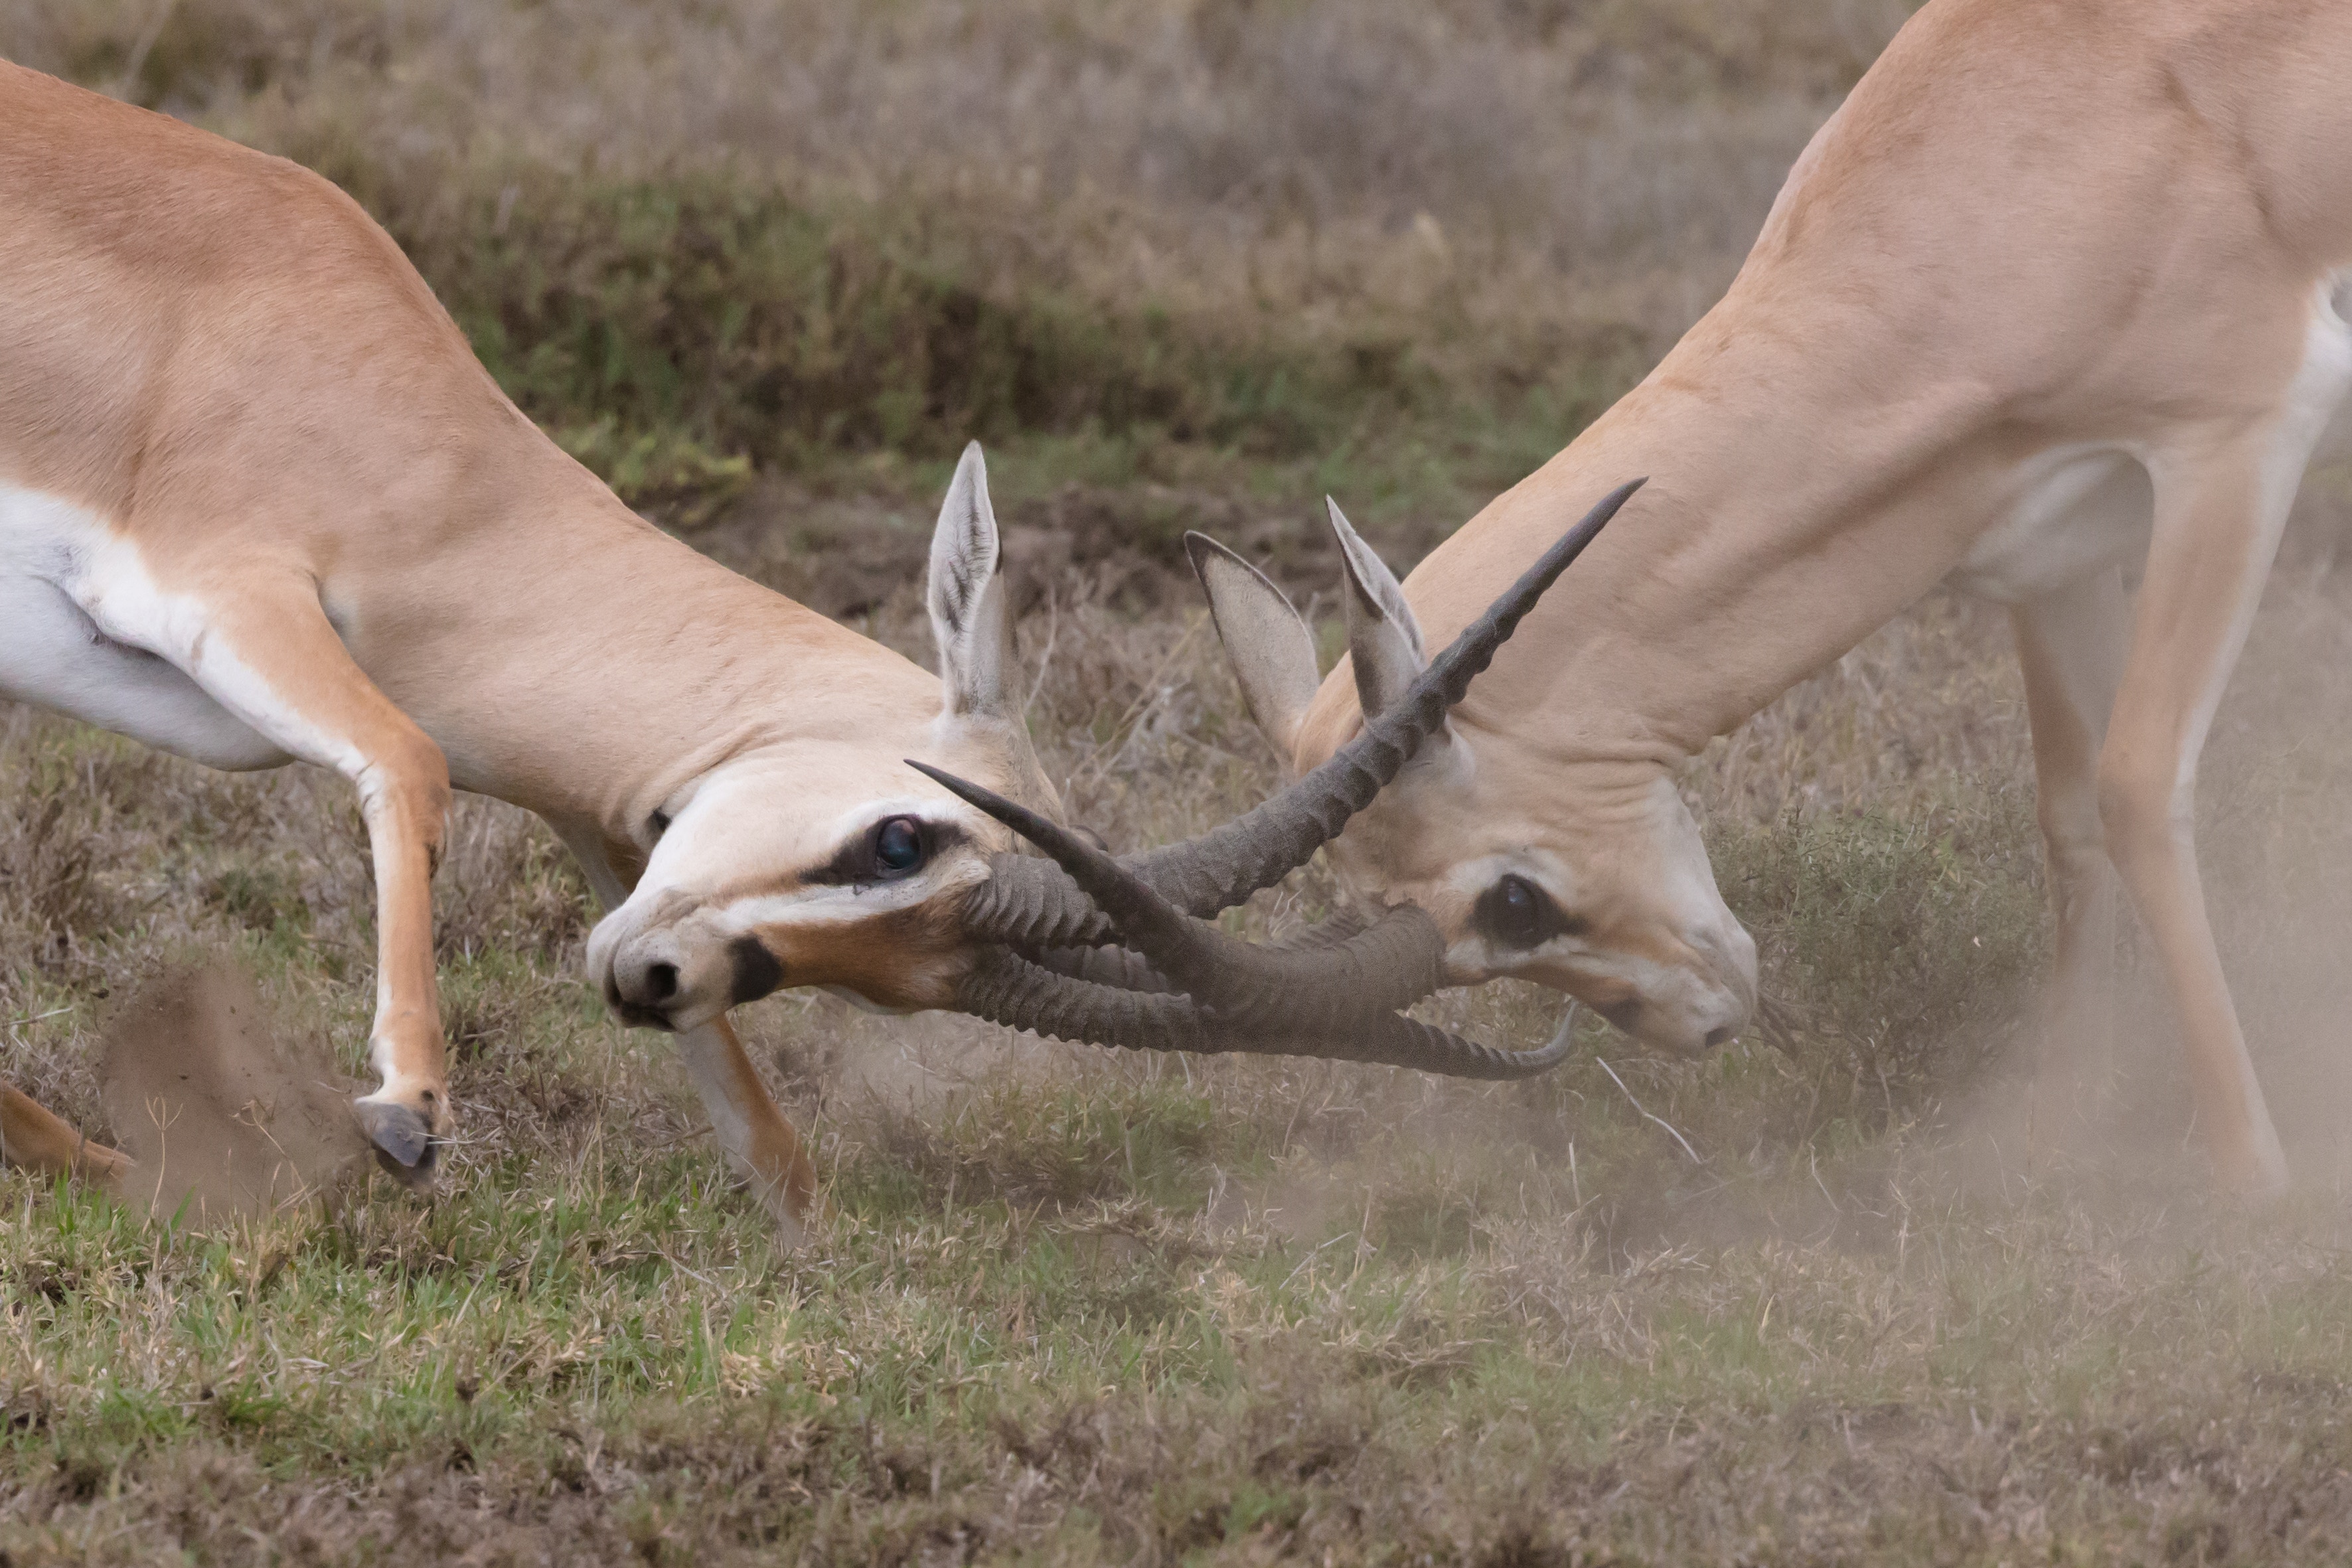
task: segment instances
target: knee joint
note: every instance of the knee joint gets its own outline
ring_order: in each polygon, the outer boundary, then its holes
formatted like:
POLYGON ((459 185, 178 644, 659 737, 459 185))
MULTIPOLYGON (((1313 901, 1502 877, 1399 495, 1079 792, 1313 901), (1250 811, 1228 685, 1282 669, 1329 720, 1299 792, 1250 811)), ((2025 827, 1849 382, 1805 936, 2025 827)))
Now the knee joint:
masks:
POLYGON ((2152 775, 2138 769, 2103 770, 2098 780, 2098 816, 2105 841, 2115 855, 2125 856, 2187 842, 2192 824, 2190 800, 2173 777, 2152 775))
POLYGON ((374 760, 363 772, 358 781, 363 813, 372 818, 389 818, 419 838, 437 862, 452 798, 446 760, 437 746, 421 734, 395 753, 374 760))

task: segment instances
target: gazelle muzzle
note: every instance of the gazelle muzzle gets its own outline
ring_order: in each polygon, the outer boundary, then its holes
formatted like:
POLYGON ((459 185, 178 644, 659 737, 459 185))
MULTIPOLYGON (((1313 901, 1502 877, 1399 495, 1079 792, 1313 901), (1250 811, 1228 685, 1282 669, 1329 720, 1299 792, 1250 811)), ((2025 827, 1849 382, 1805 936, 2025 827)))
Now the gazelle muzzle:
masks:
POLYGON ((1392 908, 1366 927, 1321 928, 1286 943, 1258 946, 1227 938, 1204 919, 1240 903, 1304 863, 1400 773, 1546 591, 1643 481, 1635 479, 1608 495, 1424 669, 1403 698, 1367 721, 1364 732, 1319 766, 1254 810, 1201 837, 1123 859, 1110 856, 1071 829, 986 789, 917 762, 908 764, 1022 835, 1055 862, 1001 855, 965 906, 965 932, 990 944, 965 979, 958 1005, 978 1016, 1064 1038, 1139 1048, 1247 1051, 1389 1063, 1466 1078, 1518 1078, 1549 1069, 1567 1055, 1569 1026, 1534 1051, 1496 1050, 1402 1016, 1400 1011, 1436 991, 1442 982, 1445 939, 1429 913, 1412 905, 1392 908))

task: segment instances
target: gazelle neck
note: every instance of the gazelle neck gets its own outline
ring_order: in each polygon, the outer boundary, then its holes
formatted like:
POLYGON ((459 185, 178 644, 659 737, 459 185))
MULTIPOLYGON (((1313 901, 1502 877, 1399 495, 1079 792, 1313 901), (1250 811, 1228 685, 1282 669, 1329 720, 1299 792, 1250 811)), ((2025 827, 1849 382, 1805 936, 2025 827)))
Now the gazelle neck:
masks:
MULTIPOLYGON (((940 707, 937 679, 900 656, 730 570, 639 520, 591 477, 550 450, 551 472, 516 492, 491 523, 451 544, 424 636, 386 636, 383 647, 358 649, 372 676, 446 751, 456 784, 523 805, 570 832, 593 828, 613 846, 645 845, 648 820, 685 784, 737 757, 796 742, 862 745, 908 755, 940 707)), ((383 585, 400 594, 404 579, 387 574, 383 585)))
MULTIPOLYGON (((1866 364, 1828 362, 1778 341, 1742 340, 1734 312, 1719 306, 1649 378, 1548 465, 1496 500, 1426 560, 1403 584, 1433 646, 1446 642, 1591 502, 1626 479, 1647 475, 1650 482, 1539 606, 1457 710, 1457 726, 1497 735, 1556 763, 1632 764, 1641 773, 1678 763, 1846 650, 1953 569, 2015 458, 2009 441, 1961 438, 1989 425, 1967 382, 1907 385, 1907 399, 1882 398, 1866 364)), ((1354 722, 1348 681, 1330 682, 1323 692, 1324 724, 1354 722)))

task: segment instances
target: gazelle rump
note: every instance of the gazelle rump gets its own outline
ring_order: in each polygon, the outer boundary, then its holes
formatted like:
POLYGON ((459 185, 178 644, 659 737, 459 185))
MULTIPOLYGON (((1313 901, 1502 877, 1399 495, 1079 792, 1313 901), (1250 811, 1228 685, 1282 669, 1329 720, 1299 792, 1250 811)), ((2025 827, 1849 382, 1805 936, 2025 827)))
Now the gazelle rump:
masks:
POLYGON ((1672 770, 1944 580, 2011 606, 2024 667, 2058 938, 2043 1092, 2058 1114, 2112 1031, 2113 866, 2154 938, 2182 1025, 2202 1135, 2229 1185, 2274 1189, 2284 1167, 2221 970, 2197 876, 2191 814, 2196 758, 2249 624, 2305 461, 2352 377, 2352 336, 2332 300, 2352 250, 2352 8, 2285 0, 1934 0, 1913 19, 1800 158, 1735 283, 1645 380, 1548 465, 1496 500, 1395 585, 1337 518, 1349 576, 1350 655, 1318 689, 1276 592, 1238 563, 1196 552, 1246 693, 1276 745, 1303 771, 1342 744, 1417 658, 1422 628, 1445 636, 1620 475, 1650 473, 1651 487, 1530 621, 1417 762, 1332 844, 1339 873, 1359 893, 1427 909, 1446 934, 1449 981, 1518 974, 1570 991, 1644 1039, 1685 1051, 1731 1037, 1753 1004, 1753 947, 1723 906, 1672 770))

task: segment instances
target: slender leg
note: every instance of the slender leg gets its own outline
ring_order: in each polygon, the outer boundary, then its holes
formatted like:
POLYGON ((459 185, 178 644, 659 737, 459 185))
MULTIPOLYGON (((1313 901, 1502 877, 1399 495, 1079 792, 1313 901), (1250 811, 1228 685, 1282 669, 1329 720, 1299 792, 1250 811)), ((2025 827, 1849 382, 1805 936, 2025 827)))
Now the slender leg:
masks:
MULTIPOLYGON (((770 1095, 726 1017, 682 1035, 679 1047, 730 1166, 748 1183, 773 1219, 787 1247, 798 1246, 814 1194, 815 1175, 796 1132, 770 1095)), ((625 850, 605 842, 591 828, 562 824, 556 828, 580 861, 601 904, 609 910, 627 897, 626 879, 619 868, 627 863, 625 850)))
POLYGON ((265 737, 299 759, 334 769, 354 783, 370 837, 377 890, 379 952, 377 1001, 370 1050, 382 1087, 356 1102, 362 1122, 392 1173, 419 1184, 431 1179, 436 1142, 451 1126, 435 969, 430 883, 444 841, 451 793, 446 763, 436 743, 373 685, 346 652, 307 580, 243 583, 235 596, 214 599, 205 631, 185 652, 184 667, 206 692, 265 737))
POLYGON ((2098 814, 2097 765, 2129 633, 2129 608, 2118 569, 2109 568, 2082 582, 2013 608, 2013 617, 2032 732, 2038 803, 2056 938, 2054 962, 2043 1006, 2042 1052, 2037 1067, 2033 1133, 2037 1146, 2055 1138, 2095 1102, 2114 1071, 2116 886, 2098 814))
POLYGON ((121 1178, 134 1164, 127 1154, 89 1141, 59 1118, 10 1085, 0 1085, 0 1162, 52 1175, 68 1173, 90 1180, 110 1192, 118 1190, 121 1178))
POLYGON ((803 1235, 803 1223, 814 1199, 815 1174, 798 1136, 768 1093, 728 1019, 722 1017, 680 1035, 680 1050, 731 1167, 746 1180, 780 1228, 785 1246, 797 1246, 803 1235))
POLYGON ((2247 636, 2307 447, 2285 451, 2279 427, 2266 426, 2168 456, 2152 467, 2156 484, 2156 526, 2127 661, 2097 767, 2100 815, 2109 849, 2161 959, 2184 1036, 2200 1129, 2223 1182, 2240 1191, 2269 1194, 2285 1184, 2284 1158, 2237 1020, 2212 934, 2195 856, 2193 818, 2195 766, 2225 682, 2247 636))

